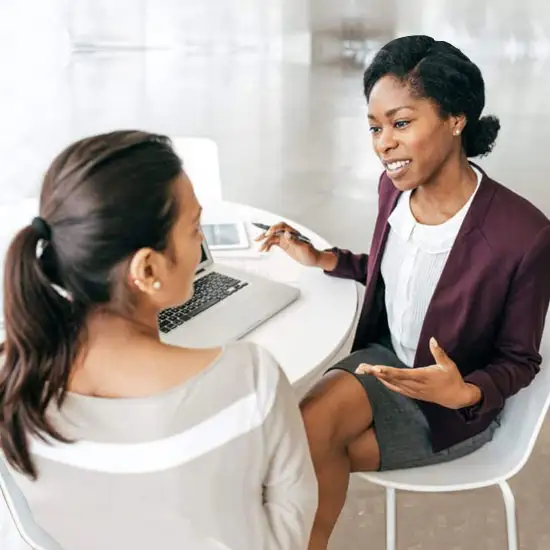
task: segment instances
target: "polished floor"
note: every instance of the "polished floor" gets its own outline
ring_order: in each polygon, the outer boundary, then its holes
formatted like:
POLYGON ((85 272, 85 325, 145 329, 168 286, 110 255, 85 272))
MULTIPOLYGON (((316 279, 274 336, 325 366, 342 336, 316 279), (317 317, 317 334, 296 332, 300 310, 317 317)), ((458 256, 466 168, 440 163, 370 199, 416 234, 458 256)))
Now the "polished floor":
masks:
MULTIPOLYGON (((4 201, 36 194, 41 172, 54 153, 71 140, 87 134, 123 127, 138 127, 174 135, 207 136, 219 145, 223 198, 265 208, 310 226, 333 243, 364 252, 369 245, 376 211, 376 185, 381 167, 370 149, 361 83, 362 67, 381 37, 414 32, 442 33, 467 51, 483 68, 487 86, 487 112, 500 116, 503 128, 494 152, 480 163, 493 177, 524 195, 549 215, 550 70, 549 35, 550 10, 540 2, 521 2, 524 11, 514 9, 516 2, 485 2, 486 9, 478 11, 479 2, 426 2, 422 2, 430 17, 422 17, 404 2, 392 2, 402 7, 398 21, 383 17, 383 28, 376 34, 372 26, 356 24, 370 19, 349 17, 333 31, 330 14, 318 12, 318 32, 308 55, 289 60, 245 48, 219 51, 200 48, 193 52, 83 52, 60 56, 19 50, 20 61, 5 64, 0 82, 1 153, 0 176, 4 201)), ((399 550, 505 550, 504 511, 498 491, 490 489, 456 495, 399 495, 399 550)), ((545 427, 530 462, 512 483, 517 499, 522 550, 547 550, 550 546, 550 528, 547 517, 550 506, 550 427, 545 427)), ((383 492, 368 484, 354 479, 347 504, 331 546, 332 550, 375 550, 384 548, 383 492)), ((14 52, 4 52, 4 61, 14 52)), ((374 2, 379 10, 384 3, 374 2)))

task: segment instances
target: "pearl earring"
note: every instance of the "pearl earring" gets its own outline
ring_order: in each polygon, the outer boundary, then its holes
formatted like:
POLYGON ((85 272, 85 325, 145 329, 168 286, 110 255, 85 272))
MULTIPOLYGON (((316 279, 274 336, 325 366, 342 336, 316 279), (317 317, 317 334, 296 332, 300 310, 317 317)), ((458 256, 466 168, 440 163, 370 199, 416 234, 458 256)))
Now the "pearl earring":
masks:
POLYGON ((152 286, 154 290, 160 290, 161 286, 161 282, 159 281, 155 281, 152 286))
POLYGON ((459 136, 460 134, 460 130, 455 130, 454 133, 455 136, 459 136))

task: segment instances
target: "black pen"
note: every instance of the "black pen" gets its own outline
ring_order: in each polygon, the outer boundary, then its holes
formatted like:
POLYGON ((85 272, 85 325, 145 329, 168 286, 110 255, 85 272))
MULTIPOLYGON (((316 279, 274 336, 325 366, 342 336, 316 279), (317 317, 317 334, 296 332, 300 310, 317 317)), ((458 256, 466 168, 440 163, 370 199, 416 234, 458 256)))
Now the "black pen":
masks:
MULTIPOLYGON (((312 244, 310 239, 296 232, 290 232, 293 238, 299 241, 303 242, 307 244, 312 244)), ((270 230, 271 226, 261 223, 257 222, 251 222, 254 226, 265 231, 270 230)), ((279 230, 274 233, 274 235, 279 235, 285 232, 287 230, 279 230)))

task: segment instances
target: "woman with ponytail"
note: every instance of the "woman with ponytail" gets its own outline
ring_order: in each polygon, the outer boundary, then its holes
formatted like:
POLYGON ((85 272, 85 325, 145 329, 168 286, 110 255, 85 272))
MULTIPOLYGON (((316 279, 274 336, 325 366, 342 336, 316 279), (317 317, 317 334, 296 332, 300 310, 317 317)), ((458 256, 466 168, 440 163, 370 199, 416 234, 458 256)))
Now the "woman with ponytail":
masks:
POLYGON ((481 70, 457 47, 427 36, 407 36, 393 40, 381 48, 365 72, 363 82, 373 147, 385 169, 379 181, 379 210, 369 255, 338 249, 318 251, 289 237, 280 237, 283 223, 265 236, 265 248, 280 246, 299 262, 322 268, 332 276, 354 279, 366 285, 365 300, 351 355, 333 368, 303 402, 302 408, 320 488, 320 501, 309 550, 324 550, 345 501, 350 472, 410 468, 445 462, 472 453, 493 438, 506 399, 533 381, 541 362, 539 348, 550 297, 550 223, 547 217, 524 199, 490 178, 472 159, 486 155, 493 149, 500 126, 498 118, 482 115, 486 98, 481 70))
POLYGON ((194 275, 201 258, 201 208, 180 162, 167 137, 136 131, 120 131, 84 139, 68 147, 54 161, 44 177, 38 216, 15 236, 5 259, 3 365, 0 371, 0 455, 28 503, 37 524, 68 550, 179 548, 306 549, 317 501, 317 487, 302 420, 287 378, 271 355, 259 346, 242 342, 211 349, 178 348, 160 341, 156 318, 161 310, 184 303, 192 296, 194 275))

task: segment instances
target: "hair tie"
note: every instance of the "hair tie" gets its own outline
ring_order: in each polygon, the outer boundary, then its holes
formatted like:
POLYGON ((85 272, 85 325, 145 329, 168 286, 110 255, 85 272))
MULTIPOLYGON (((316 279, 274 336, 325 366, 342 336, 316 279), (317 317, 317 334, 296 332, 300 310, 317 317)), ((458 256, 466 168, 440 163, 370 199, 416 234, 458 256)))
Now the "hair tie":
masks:
POLYGON ((35 217, 32 221, 31 226, 37 234, 39 238, 49 242, 51 238, 51 227, 43 218, 39 217, 35 217))

